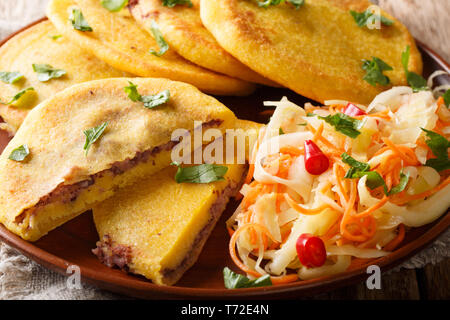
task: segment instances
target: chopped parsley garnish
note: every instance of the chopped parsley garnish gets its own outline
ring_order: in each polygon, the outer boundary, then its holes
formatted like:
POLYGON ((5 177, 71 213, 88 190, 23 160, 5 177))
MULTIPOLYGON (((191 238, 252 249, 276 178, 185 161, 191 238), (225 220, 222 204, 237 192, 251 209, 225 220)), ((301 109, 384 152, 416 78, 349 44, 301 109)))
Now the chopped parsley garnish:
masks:
POLYGON ((403 191, 406 187, 409 181, 409 173, 405 174, 404 173, 400 173, 400 180, 398 185, 394 187, 389 191, 389 195, 391 195, 399 193, 403 191))
POLYGON ((443 95, 444 102, 447 107, 449 107, 450 105, 450 89, 448 89, 443 95))
POLYGON ((210 164, 203 164, 195 166, 186 167, 182 167, 177 163, 171 163, 179 167, 175 176, 175 181, 178 183, 195 183, 204 184, 224 180, 224 175, 228 172, 228 167, 220 165, 210 164))
POLYGON ((22 145, 13 150, 9 156, 8 159, 16 161, 24 161, 26 157, 30 154, 28 146, 25 144, 23 145, 22 145))
POLYGON ((346 153, 343 153, 341 156, 343 162, 351 166, 351 168, 347 173, 345 177, 346 178, 351 178, 354 173, 358 171, 367 172, 365 171, 370 171, 370 166, 369 164, 360 162, 350 156, 346 153))
POLYGON ((375 15, 369 8, 362 12, 358 12, 351 10, 350 13, 359 27, 369 26, 367 25, 370 23, 378 20, 379 21, 383 24, 387 26, 390 26, 395 22, 381 15, 375 15))
POLYGON ((433 168, 439 172, 445 170, 450 169, 450 161, 448 155, 448 149, 450 146, 450 142, 443 136, 439 134, 432 131, 421 128, 425 132, 428 139, 425 141, 428 146, 436 157, 437 158, 428 159, 425 164, 425 165, 433 168))
POLYGON ((351 117, 342 113, 335 113, 337 114, 325 116, 327 117, 318 116, 319 119, 323 120, 334 127, 336 131, 337 131, 352 138, 358 137, 361 133, 359 130, 364 122, 351 117))
POLYGON ((25 77, 19 72, 0 72, 0 80, 4 82, 5 83, 12 84, 16 83, 25 77))
POLYGON ((72 14, 70 20, 74 29, 84 32, 92 32, 93 30, 89 25, 87 21, 84 17, 80 9, 72 9, 72 14))
POLYGON ((7 105, 10 105, 22 98, 27 92, 34 91, 34 89, 33 87, 29 87, 29 88, 24 89, 20 91, 8 102, 4 103, 0 101, 0 103, 7 105))
POLYGON ((306 0, 267 0, 261 1, 257 0, 258 6, 261 7, 267 8, 271 5, 273 6, 278 5, 282 3, 287 2, 293 5, 297 9, 304 5, 305 1, 306 0))
POLYGON ((84 133, 86 137, 85 146, 84 144, 83 150, 85 150, 86 157, 88 153, 90 148, 101 136, 104 132, 108 124, 108 122, 106 122, 96 127, 90 129, 84 130, 84 133))
POLYGON ((427 82, 425 78, 424 78, 420 75, 414 72, 409 71, 408 69, 410 54, 410 46, 408 45, 406 49, 402 54, 402 64, 404 68, 405 73, 408 85, 412 88, 414 92, 422 91, 424 90, 428 90, 427 82))
POLYGON ((148 95, 144 96, 140 95, 137 89, 137 85, 129 81, 130 85, 124 88, 125 92, 127 93, 129 98, 134 102, 142 102, 144 105, 144 107, 151 109, 166 103, 170 100, 170 90, 165 90, 157 94, 153 95, 148 95))
POLYGON ((379 187, 383 187, 384 193, 387 195, 392 195, 403 191, 406 187, 409 180, 409 174, 400 173, 400 180, 398 185, 394 187, 389 191, 385 182, 381 175, 375 171, 370 171, 370 165, 367 163, 360 162, 355 159, 346 153, 342 153, 341 157, 344 163, 348 164, 351 168, 346 172, 345 178, 350 179, 358 179, 367 176, 366 184, 371 190, 375 189, 379 187))
POLYGON ((373 86, 379 84, 384 86, 390 84, 390 78, 383 74, 383 71, 393 70, 394 69, 381 59, 376 57, 372 57, 372 61, 368 60, 363 60, 362 69, 366 71, 366 75, 362 78, 364 80, 373 86))
POLYGON ((188 5, 188 7, 192 7, 193 5, 191 1, 192 0, 163 0, 163 5, 167 7, 172 8, 176 6, 177 5, 188 5))
POLYGON ((38 75, 38 80, 42 82, 45 82, 51 80, 49 79, 59 78, 66 74, 67 73, 65 70, 61 69, 56 69, 51 66, 52 65, 44 64, 33 64, 33 69, 38 75))
POLYGON ((223 268, 224 284, 227 289, 232 289, 247 288, 256 287, 271 286, 272 282, 269 275, 265 275, 261 277, 254 280, 251 280, 245 276, 239 274, 234 272, 227 267, 223 268))
POLYGON ((155 51, 154 49, 150 49, 150 53, 159 57, 161 56, 168 51, 169 47, 168 43, 165 40, 157 24, 154 20, 152 20, 151 25, 151 32, 153 36, 159 47, 159 52, 155 51))
POLYGON ((103 7, 112 12, 117 12, 121 10, 128 4, 128 0, 101 0, 101 3, 103 7))

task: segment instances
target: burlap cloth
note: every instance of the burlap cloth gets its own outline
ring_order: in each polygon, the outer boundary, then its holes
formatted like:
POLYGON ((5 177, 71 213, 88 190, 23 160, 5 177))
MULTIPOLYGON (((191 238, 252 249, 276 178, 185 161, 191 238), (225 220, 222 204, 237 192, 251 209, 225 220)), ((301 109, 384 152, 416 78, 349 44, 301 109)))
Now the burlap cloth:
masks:
MULTIPOLYGON (((114 294, 100 290, 82 282, 82 289, 68 289, 66 284, 67 278, 64 276, 51 271, 37 264, 19 253, 14 249, 0 242, 0 299, 111 299, 122 298, 114 294)), ((431 8, 433 19, 426 19, 425 9, 419 10, 421 14, 414 14, 415 21, 408 21, 408 10, 413 10, 417 13, 417 8, 423 7, 423 1, 417 0, 380 0, 380 5, 392 10, 400 18, 404 18, 406 23, 416 37, 425 40, 419 36, 428 30, 426 26, 435 31, 433 36, 425 41, 429 46, 440 52, 450 61, 449 42, 440 42, 441 35, 437 30, 435 15, 445 16, 442 21, 443 32, 448 32, 449 23, 447 14, 450 10, 450 1, 444 0, 433 0, 425 1, 431 8), (434 3, 448 8, 435 8, 434 3), (441 47, 445 43, 447 47, 441 47), (422 21, 417 18, 423 17, 422 21)), ((36 20, 44 15, 47 0, 0 0, 0 40, 30 22, 36 20)), ((420 268, 429 263, 435 264, 450 256, 450 229, 428 248, 390 272, 397 272, 402 268, 420 268)), ((447 35, 442 39, 448 39, 447 35)))

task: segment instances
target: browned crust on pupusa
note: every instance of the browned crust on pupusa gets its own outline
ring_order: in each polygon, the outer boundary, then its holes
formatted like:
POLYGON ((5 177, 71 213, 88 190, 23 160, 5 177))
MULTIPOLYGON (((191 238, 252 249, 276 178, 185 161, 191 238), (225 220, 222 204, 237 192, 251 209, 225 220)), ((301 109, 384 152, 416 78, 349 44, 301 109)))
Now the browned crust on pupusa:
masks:
POLYGON ((404 25, 386 12, 381 11, 382 15, 394 21, 393 26, 382 26, 380 30, 370 30, 365 27, 358 27, 349 11, 353 10, 362 12, 372 4, 367 0, 326 0, 306 1, 304 6, 297 10, 291 6, 283 4, 266 8, 258 7, 256 1, 232 0, 211 1, 201 0, 201 17, 204 25, 215 37, 221 46, 242 62, 262 75, 304 96, 322 103, 326 100, 332 99, 345 100, 363 104, 369 104, 376 95, 390 88, 390 86, 373 86, 363 80, 365 72, 361 67, 363 59, 371 60, 374 55, 392 66, 393 70, 384 73, 391 79, 391 85, 396 86, 407 85, 400 54, 410 45, 411 49, 409 70, 420 74, 422 70, 422 60, 414 40, 404 25))
POLYGON ((192 6, 183 5, 179 5, 172 7, 165 6, 161 0, 140 0, 132 3, 130 7, 130 12, 141 27, 146 30, 150 30, 153 20, 157 23, 159 27, 170 47, 176 50, 181 56, 195 64, 213 71, 246 81, 261 84, 278 87, 279 85, 263 77, 252 70, 238 60, 222 48, 211 34, 203 25, 200 18, 199 8, 200 4, 200 0, 192 0, 192 6))

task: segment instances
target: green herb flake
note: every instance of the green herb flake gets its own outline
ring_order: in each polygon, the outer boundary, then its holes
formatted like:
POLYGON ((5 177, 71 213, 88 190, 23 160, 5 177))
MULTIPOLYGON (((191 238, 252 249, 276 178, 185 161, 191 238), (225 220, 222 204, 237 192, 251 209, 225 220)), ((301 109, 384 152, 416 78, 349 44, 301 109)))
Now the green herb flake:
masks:
POLYGON ((65 70, 61 69, 56 69, 51 66, 52 65, 44 64, 33 64, 33 69, 38 75, 38 80, 42 82, 44 82, 48 81, 52 79, 59 78, 63 76, 67 73, 65 70))
POLYGON ((163 5, 167 7, 172 8, 176 6, 177 5, 187 5, 188 7, 192 7, 193 5, 191 1, 192 0, 163 0, 163 5))
POLYGON ((450 169, 450 161, 448 155, 448 149, 450 146, 450 141, 443 136, 439 134, 432 131, 421 128, 425 132, 428 139, 425 141, 428 146, 436 157, 437 158, 428 159, 425 164, 425 165, 433 168, 439 172, 445 170, 450 169))
POLYGON ((161 56, 168 51, 169 47, 168 43, 165 40, 157 24, 154 20, 152 20, 151 25, 151 32, 153 36, 159 47, 159 52, 156 51, 152 49, 150 51, 151 55, 152 54, 159 57, 161 56))
POLYGON ((178 166, 177 172, 175 176, 175 181, 178 183, 193 183, 204 184, 224 180, 224 175, 228 172, 228 167, 219 165, 209 164, 205 164, 194 166, 186 167, 182 167, 176 163, 172 164, 178 166))
POLYGON ((409 177, 410 177, 409 173, 405 174, 404 173, 400 173, 400 180, 398 185, 394 187, 389 191, 388 195, 393 195, 402 192, 406 187, 409 181, 409 177))
POLYGON ((346 153, 342 153, 341 157, 344 163, 348 164, 352 167, 346 172, 345 178, 350 179, 358 179, 367 176, 366 186, 373 190, 381 186, 383 186, 384 191, 387 195, 388 192, 387 187, 383 178, 378 172, 374 171, 370 171, 370 164, 360 162, 350 156, 346 153))
POLYGON ((448 89, 443 95, 444 102, 447 107, 449 107, 450 105, 450 89, 448 89))
POLYGON ((19 72, 2 72, 4 71, 0 72, 0 80, 8 84, 14 84, 23 79, 24 77, 24 75, 19 72))
POLYGON ((362 78, 364 80, 373 86, 379 84, 384 86, 390 84, 390 78, 383 74, 383 71, 389 71, 394 69, 381 59, 376 57, 372 57, 372 61, 367 60, 363 60, 362 69, 366 71, 366 75, 362 78))
POLYGON ((25 160, 28 155, 30 154, 28 146, 25 144, 18 147, 12 151, 8 158, 9 159, 11 160, 20 162, 25 160))
POLYGON ((247 288, 258 287, 271 286, 272 282, 269 275, 265 275, 261 277, 254 280, 251 280, 245 276, 239 274, 234 272, 227 267, 223 268, 224 284, 227 289, 232 289, 247 288))
POLYGON ((29 88, 24 89, 18 92, 10 101, 5 103, 0 101, 0 103, 7 105, 10 105, 22 98, 25 94, 31 91, 34 91, 34 89, 33 87, 29 87, 29 88))
POLYGON ((351 168, 347 173, 345 177, 346 178, 351 178, 353 174, 354 173, 358 171, 363 171, 361 172, 370 171, 370 166, 369 164, 360 162, 355 159, 344 152, 341 156, 343 162, 351 166, 351 168))
POLYGON ((282 128, 280 126, 279 131, 279 135, 281 135, 285 134, 282 128))
POLYGON ((336 131, 337 131, 352 138, 358 137, 362 133, 358 130, 361 128, 363 122, 342 113, 338 113, 325 117, 319 116, 318 118, 326 122, 334 127, 336 131))
POLYGON ((49 38, 53 40, 57 40, 63 36, 61 35, 48 35, 49 38))
POLYGON ((366 26, 373 21, 375 21, 379 20, 383 25, 390 26, 394 23, 394 21, 385 17, 381 15, 375 15, 370 9, 367 9, 363 12, 358 12, 351 10, 350 13, 359 27, 362 27, 366 26))
POLYGON ((144 96, 140 95, 135 84, 129 81, 130 85, 124 88, 124 90, 128 95, 129 98, 134 102, 142 102, 144 105, 144 107, 151 109, 164 104, 168 102, 170 98, 170 90, 165 90, 157 94, 153 95, 148 95, 144 96))
POLYGON ((73 9, 72 12, 70 20, 74 29, 84 32, 92 32, 93 30, 89 25, 87 21, 84 17, 80 9, 73 9))
POLYGON ((90 129, 84 130, 84 133, 86 137, 85 146, 84 144, 83 150, 85 150, 86 157, 88 153, 91 146, 101 137, 105 130, 108 124, 108 122, 106 122, 96 127, 90 129))
POLYGON ((424 78, 420 75, 414 72, 409 71, 408 69, 410 54, 410 46, 408 45, 406 49, 402 54, 402 63, 406 77, 408 85, 412 88, 414 92, 429 90, 426 79, 424 78))
POLYGON ((306 0, 269 0, 261 1, 257 0, 258 6, 260 7, 267 8, 270 6, 275 6, 285 2, 292 4, 296 9, 298 9, 304 5, 305 1, 306 0))
POLYGON ((121 10, 128 4, 128 0, 101 0, 101 3, 103 7, 111 12, 117 12, 121 10))

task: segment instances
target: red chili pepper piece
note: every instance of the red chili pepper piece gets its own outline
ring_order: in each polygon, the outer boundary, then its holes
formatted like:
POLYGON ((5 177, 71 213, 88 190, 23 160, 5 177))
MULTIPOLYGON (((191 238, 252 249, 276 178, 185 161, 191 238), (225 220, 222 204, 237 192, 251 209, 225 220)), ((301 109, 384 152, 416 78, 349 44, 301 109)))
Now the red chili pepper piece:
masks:
POLYGON ((344 112, 343 113, 349 116, 353 116, 352 117, 356 116, 367 115, 367 113, 366 112, 355 105, 351 103, 348 103, 348 104, 344 110, 344 112))
POLYGON ((299 236, 296 243, 296 248, 299 260, 302 264, 308 268, 320 267, 325 263, 327 255, 326 254, 326 249, 323 241, 318 237, 306 233, 299 236))
POLYGON ((307 172, 313 175, 319 175, 328 170, 329 166, 329 160, 327 157, 320 149, 312 140, 306 140, 304 144, 305 156, 305 168, 307 172))

